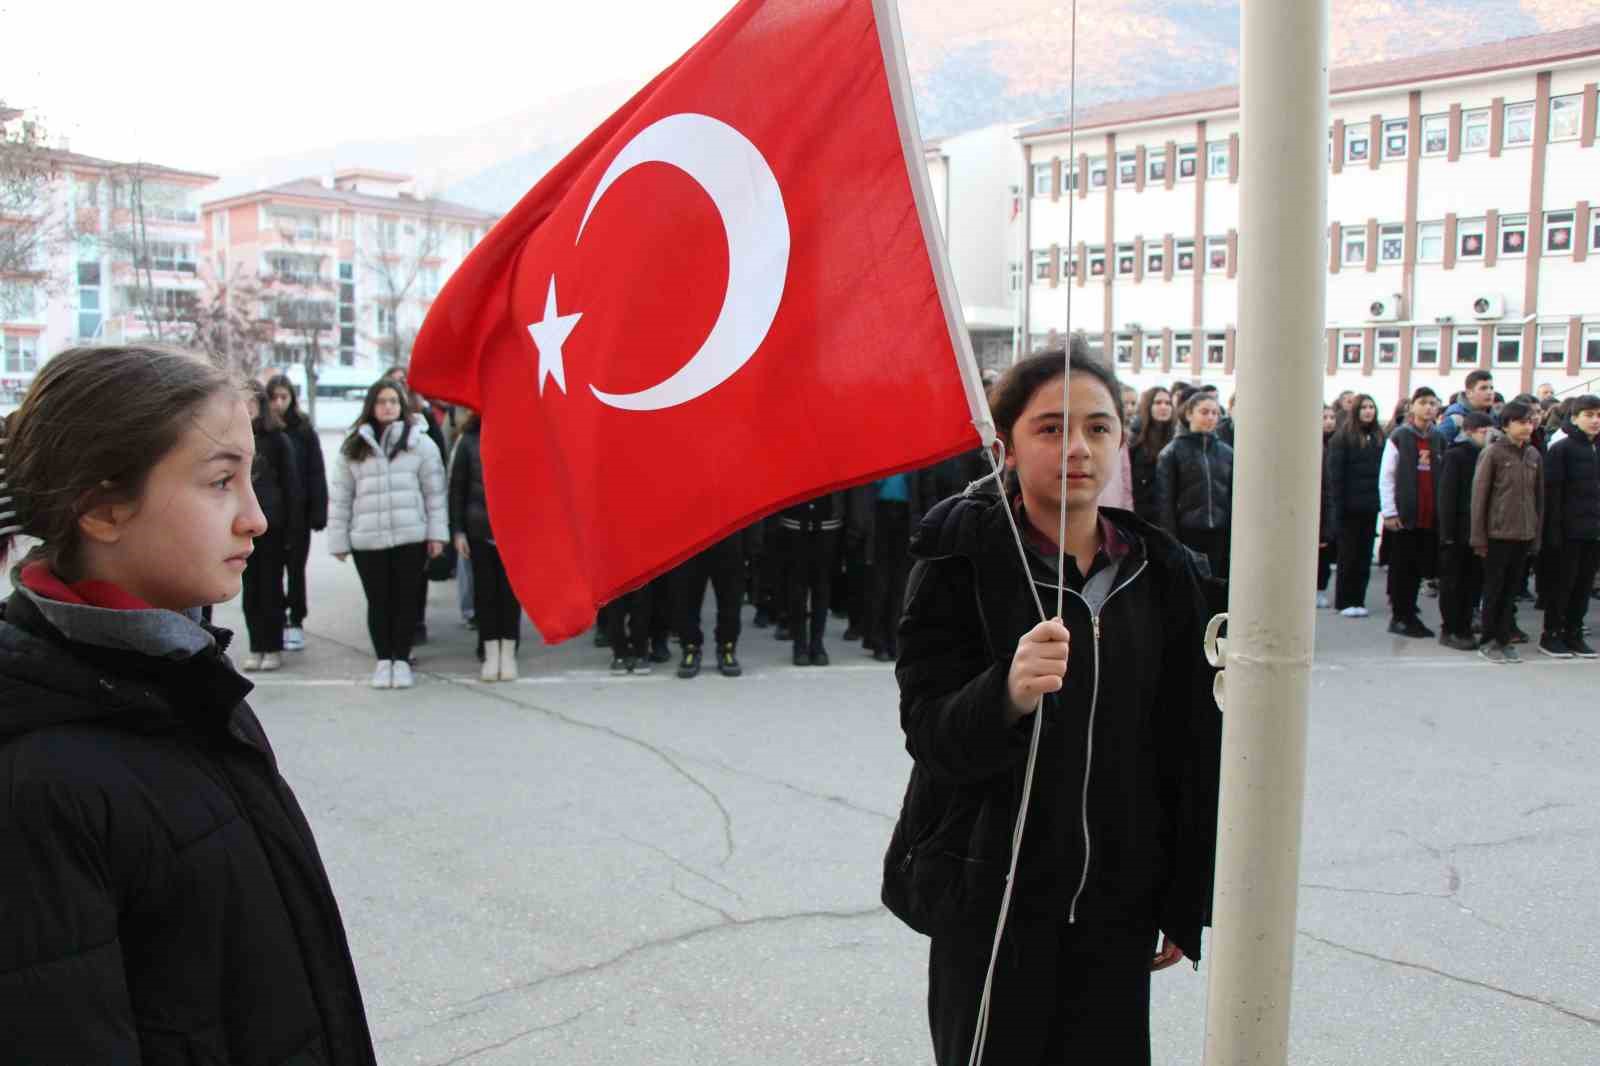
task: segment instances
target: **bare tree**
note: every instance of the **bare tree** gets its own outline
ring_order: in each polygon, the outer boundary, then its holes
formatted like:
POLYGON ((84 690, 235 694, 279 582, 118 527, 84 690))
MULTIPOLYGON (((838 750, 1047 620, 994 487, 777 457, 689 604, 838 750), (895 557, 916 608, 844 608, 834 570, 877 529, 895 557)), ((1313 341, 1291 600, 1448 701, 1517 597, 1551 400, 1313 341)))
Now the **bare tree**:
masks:
POLYGON ((205 296, 176 318, 174 338, 178 343, 205 352, 217 365, 235 369, 252 378, 262 369, 264 351, 272 342, 276 329, 274 321, 260 312, 268 290, 255 275, 237 269, 211 286, 205 296))
POLYGON ((419 220, 414 217, 378 219, 370 240, 363 243, 363 266, 376 285, 377 293, 374 299, 383 316, 377 340, 388 366, 399 366, 407 363, 416 331, 402 322, 401 311, 411 299, 432 297, 439 252, 443 244, 443 227, 431 204, 425 201, 426 210, 419 220))
POLYGON ((59 174, 57 155, 48 146, 44 126, 0 102, 0 318, 11 318, 31 310, 35 293, 56 293, 65 287, 69 279, 52 272, 52 265, 74 239, 74 231, 64 203, 55 196, 53 186, 59 174))
POLYGON ((132 310, 136 312, 147 333, 159 340, 169 340, 190 312, 184 305, 189 302, 181 290, 161 290, 156 287, 155 270, 180 268, 176 258, 168 254, 169 242, 150 239, 150 222, 155 219, 176 220, 179 211, 184 209, 183 194, 178 188, 149 180, 158 170, 140 162, 118 167, 112 174, 114 205, 127 208, 130 217, 126 226, 114 228, 104 239, 114 259, 132 264, 134 283, 125 293, 132 310), (171 259, 171 264, 163 268, 164 256, 171 259))

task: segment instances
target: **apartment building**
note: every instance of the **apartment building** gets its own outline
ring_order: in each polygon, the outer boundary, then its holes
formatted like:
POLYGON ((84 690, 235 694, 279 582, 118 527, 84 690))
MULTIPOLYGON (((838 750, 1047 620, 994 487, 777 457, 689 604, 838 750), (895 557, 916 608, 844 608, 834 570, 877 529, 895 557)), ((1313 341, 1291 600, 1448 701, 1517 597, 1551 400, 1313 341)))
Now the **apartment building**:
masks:
MULTIPOLYGON (((1600 25, 1331 72, 1329 149, 1326 352, 1329 395, 1346 388, 1372 393, 1386 403, 1425 383, 1446 394, 1474 367, 1491 368, 1507 394, 1548 382, 1563 392, 1600 376, 1600 150, 1595 145, 1600 25)), ((1101 106, 1080 112, 1073 132, 1061 116, 1022 128, 1027 284, 1020 287, 1030 349, 1066 327, 1069 292, 1072 320, 1134 385, 1183 378, 1216 381, 1226 394, 1235 370, 1237 286, 1250 272, 1248 236, 1238 234, 1241 133, 1237 86, 1101 106)))
POLYGON ((346 169, 325 179, 307 178, 203 204, 203 274, 213 286, 246 286, 259 303, 259 319, 273 323, 271 341, 263 341, 262 365, 292 366, 315 348, 323 365, 377 369, 407 359, 413 338, 439 289, 498 216, 436 198, 418 195, 410 176, 365 169, 346 169))

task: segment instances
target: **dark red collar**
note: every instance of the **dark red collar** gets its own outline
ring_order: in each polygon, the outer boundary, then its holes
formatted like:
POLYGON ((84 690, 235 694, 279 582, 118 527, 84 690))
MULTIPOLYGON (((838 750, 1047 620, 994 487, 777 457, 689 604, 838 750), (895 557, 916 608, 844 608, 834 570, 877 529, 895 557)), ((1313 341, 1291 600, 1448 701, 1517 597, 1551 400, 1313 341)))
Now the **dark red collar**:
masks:
MULTIPOLYGON (((1013 498, 1012 507, 1024 537, 1032 548, 1047 557, 1058 557, 1061 549, 1054 539, 1043 532, 1028 519, 1020 492, 1013 498)), ((1098 521, 1102 544, 1099 550, 1105 554, 1109 562, 1118 562, 1132 552, 1131 546, 1122 533, 1101 511, 1098 515, 1098 521)))
POLYGON ((44 562, 34 562, 23 567, 20 577, 21 584, 35 594, 58 602, 116 610, 151 610, 152 606, 115 585, 107 582, 89 580, 68 584, 59 577, 44 562))

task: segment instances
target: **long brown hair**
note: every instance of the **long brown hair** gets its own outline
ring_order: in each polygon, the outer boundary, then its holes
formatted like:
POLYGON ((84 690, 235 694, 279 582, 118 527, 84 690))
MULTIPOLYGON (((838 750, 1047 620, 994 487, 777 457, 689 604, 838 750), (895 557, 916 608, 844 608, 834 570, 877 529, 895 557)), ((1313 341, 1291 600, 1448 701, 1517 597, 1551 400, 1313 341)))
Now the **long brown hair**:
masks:
MULTIPOLYGON (((39 372, 19 409, 5 419, 3 434, 5 496, 12 500, 0 508, 16 512, 0 523, 44 542, 28 558, 44 560, 63 580, 76 580, 80 561, 79 518, 97 506, 138 501, 151 471, 182 437, 197 409, 221 391, 242 390, 244 382, 192 352, 156 345, 73 347, 54 356, 39 372)), ((15 534, 0 535, 0 561, 10 553, 15 534)))
POLYGON ((1154 401, 1159 394, 1165 393, 1171 402, 1172 392, 1163 386, 1153 386, 1145 391, 1141 398, 1138 409, 1139 428, 1130 445, 1130 450, 1141 452, 1146 459, 1153 462, 1175 435, 1177 423, 1176 406, 1167 421, 1159 422, 1153 419, 1152 413, 1154 401))
POLYGON ((1356 396, 1350 411, 1336 429, 1333 438, 1350 447, 1382 447, 1387 438, 1379 421, 1380 410, 1374 397, 1368 394, 1361 394, 1356 396), (1369 428, 1364 428, 1360 421, 1360 411, 1364 404, 1371 404, 1374 410, 1374 419, 1369 428))
POLYGON ((403 426, 401 436, 397 445, 389 454, 390 460, 408 447, 412 429, 410 400, 405 386, 398 381, 385 376, 374 383, 368 389, 361 411, 341 449, 342 455, 354 462, 360 462, 372 456, 372 448, 359 431, 363 425, 371 427, 374 437, 381 445, 384 430, 375 417, 375 405, 381 393, 387 389, 395 392, 401 408, 399 419, 403 426))
POLYGON ((250 381, 247 387, 249 395, 253 397, 257 406, 257 411, 252 421, 252 428, 257 432, 277 432, 285 429, 285 423, 272 408, 269 388, 256 381, 250 381))
POLYGON ((281 419, 288 428, 298 428, 302 422, 309 425, 309 418, 298 407, 298 391, 291 378, 287 374, 280 373, 272 376, 266 383, 266 390, 269 400, 273 392, 283 388, 290 397, 290 404, 281 419))

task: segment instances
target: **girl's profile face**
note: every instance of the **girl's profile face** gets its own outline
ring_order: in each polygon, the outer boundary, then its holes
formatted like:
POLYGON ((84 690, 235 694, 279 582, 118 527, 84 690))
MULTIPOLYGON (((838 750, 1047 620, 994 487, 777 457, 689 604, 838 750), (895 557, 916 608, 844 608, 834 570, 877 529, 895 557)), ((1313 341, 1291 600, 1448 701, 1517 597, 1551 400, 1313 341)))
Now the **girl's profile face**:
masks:
POLYGON ((94 509, 80 524, 85 536, 85 552, 94 554, 95 577, 112 582, 155 607, 178 610, 222 602, 236 595, 253 539, 266 531, 267 523, 250 484, 255 442, 246 401, 233 392, 221 392, 195 408, 178 443, 152 467, 138 501, 94 509), (117 516, 112 528, 91 518, 107 509, 117 516))
POLYGON ((1038 387, 1012 428, 1007 466, 1016 470, 1026 506, 1034 514, 1060 510, 1062 450, 1065 438, 1067 473, 1067 508, 1096 507, 1122 442, 1122 428, 1118 415, 1118 399, 1096 378, 1084 372, 1072 375, 1068 401, 1068 430, 1064 439, 1062 413, 1062 380, 1059 376, 1038 387))
POLYGON ((1174 411, 1174 407, 1171 394, 1163 391, 1156 394, 1151 403, 1151 416, 1154 421, 1163 423, 1171 421, 1174 411))
POLYGON ((373 413, 376 420, 380 426, 386 427, 397 420, 401 414, 402 404, 398 393, 392 389, 385 388, 379 392, 374 403, 373 413))
POLYGON ((1216 401, 1207 399, 1198 403, 1191 411, 1189 418, 1189 424, 1191 431, 1198 433, 1206 433, 1213 432, 1216 428, 1220 418, 1220 407, 1216 401))
POLYGON ((271 407, 275 414, 281 419, 287 412, 292 402, 293 398, 289 390, 280 387, 272 390, 270 398, 271 407))

